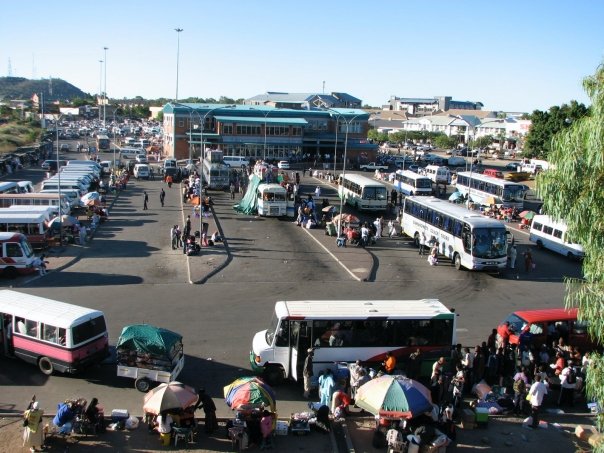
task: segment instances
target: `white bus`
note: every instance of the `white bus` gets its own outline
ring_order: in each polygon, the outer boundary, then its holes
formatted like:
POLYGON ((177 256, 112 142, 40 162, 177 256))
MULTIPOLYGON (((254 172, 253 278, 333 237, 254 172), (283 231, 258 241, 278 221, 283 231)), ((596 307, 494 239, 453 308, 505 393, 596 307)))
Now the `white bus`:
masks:
POLYGON ((360 175, 351 173, 347 173, 339 176, 338 183, 338 195, 346 203, 358 210, 375 211, 385 211, 387 208, 387 189, 385 185, 370 178, 360 175))
POLYGON ((105 318, 102 312, 45 298, 9 290, 0 290, 0 329, 1 353, 20 358, 25 361, 37 365, 42 373, 49 375, 55 371, 73 373, 100 362, 109 356, 108 337, 105 318))
POLYGON ((424 234, 427 242, 433 238, 437 241, 439 254, 450 258, 457 269, 465 268, 472 270, 498 270, 505 269, 507 261, 507 239, 508 233, 503 222, 483 216, 477 212, 469 210, 462 206, 432 197, 407 197, 404 204, 402 226, 404 233, 414 239, 416 245, 420 245, 420 234, 424 234))
POLYGON ((567 225, 562 221, 556 221, 551 217, 547 215, 538 215, 533 218, 530 230, 529 240, 535 243, 540 248, 546 248, 565 256, 572 258, 579 259, 584 257, 584 251, 581 245, 571 242, 573 240, 569 238, 567 225))
POLYGON ((224 189, 229 187, 230 177, 230 167, 222 163, 213 163, 208 159, 204 159, 202 163, 202 173, 204 184, 211 189, 224 189))
POLYGON ((61 214, 69 214, 72 206, 67 197, 63 193, 60 197, 58 193, 54 194, 44 193, 32 193, 30 194, 0 194, 0 208, 9 207, 16 205, 50 206, 61 206, 61 214))
POLYGON ((506 208, 515 208, 521 211, 524 207, 524 201, 528 188, 524 185, 477 173, 471 172, 461 172, 457 174, 456 186, 457 190, 465 197, 469 198, 473 202, 478 204, 487 205, 493 204, 500 205, 506 208), (495 201, 495 203, 489 203, 489 201, 495 201))
POLYGON ((393 182, 395 189, 399 192, 401 192, 407 196, 424 195, 432 195, 432 180, 428 177, 409 170, 396 170, 395 177, 393 182))
POLYGON ((263 372, 268 381, 277 383, 286 378, 301 380, 303 363, 310 347, 314 348, 313 367, 314 375, 328 368, 336 369, 336 363, 343 362, 350 363, 360 360, 364 365, 379 367, 387 351, 398 359, 398 368, 404 368, 405 359, 419 348, 427 360, 450 353, 451 346, 456 344, 456 315, 436 299, 417 300, 402 300, 284 301, 276 302, 269 328, 255 334, 250 355, 251 368, 258 372, 263 372))
POLYGON ((287 215, 287 202, 288 198, 287 190, 279 184, 259 184, 257 190, 257 207, 258 215, 270 217, 279 217, 287 215))

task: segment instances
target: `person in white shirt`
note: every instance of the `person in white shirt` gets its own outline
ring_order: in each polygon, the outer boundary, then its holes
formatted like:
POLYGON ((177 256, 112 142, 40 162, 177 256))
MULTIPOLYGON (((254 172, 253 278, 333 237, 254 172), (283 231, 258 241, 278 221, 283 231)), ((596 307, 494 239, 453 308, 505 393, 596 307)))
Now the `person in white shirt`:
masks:
POLYGON ((166 434, 171 432, 172 428, 173 420, 169 413, 163 411, 156 419, 158 433, 162 434, 166 434))
POLYGON ((536 374, 535 381, 530 388, 528 394, 530 398, 532 422, 531 428, 537 428, 539 424, 539 411, 541 404, 542 406, 544 396, 549 392, 545 383, 544 383, 540 374, 536 374))
POLYGON ((468 389, 470 385, 474 383, 474 378, 473 367, 475 358, 475 354, 469 350, 471 349, 467 347, 464 350, 463 357, 461 362, 466 372, 466 386, 468 389))
POLYGON ((560 374, 560 384, 561 382, 560 394, 558 400, 558 406, 568 406, 572 407, 574 403, 574 391, 576 387, 576 373, 573 362, 569 360, 567 365, 560 374))

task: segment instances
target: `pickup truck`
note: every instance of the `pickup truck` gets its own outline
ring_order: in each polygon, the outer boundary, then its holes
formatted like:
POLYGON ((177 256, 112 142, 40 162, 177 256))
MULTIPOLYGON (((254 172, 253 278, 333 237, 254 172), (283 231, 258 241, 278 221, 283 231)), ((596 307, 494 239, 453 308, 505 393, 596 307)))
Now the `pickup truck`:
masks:
POLYGON ((387 171, 389 167, 386 165, 380 165, 375 162, 371 162, 369 163, 360 165, 360 170, 365 171, 374 171, 376 170, 387 171))

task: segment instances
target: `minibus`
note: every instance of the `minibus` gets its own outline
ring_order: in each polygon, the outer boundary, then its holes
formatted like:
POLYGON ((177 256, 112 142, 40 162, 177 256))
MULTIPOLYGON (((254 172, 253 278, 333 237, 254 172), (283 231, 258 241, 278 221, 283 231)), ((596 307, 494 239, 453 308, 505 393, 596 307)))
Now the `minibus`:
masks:
POLYGON ((545 344, 549 346, 560 337, 564 338, 566 344, 579 347, 582 351, 592 348, 594 344, 587 331, 587 322, 577 320, 577 308, 568 309, 562 308, 547 308, 549 309, 525 310, 518 310, 507 316, 497 328, 497 338, 498 344, 502 343, 503 335, 508 321, 511 334, 508 339, 510 344, 519 344, 519 335, 524 329, 528 329, 531 335, 531 343, 539 348, 545 344))
POLYGON ((9 356, 15 356, 27 362, 37 365, 42 373, 49 376, 56 371, 64 373, 76 373, 88 367, 99 363, 109 356, 108 335, 104 314, 100 311, 10 290, 0 290, 0 330, 1 352, 9 356))
POLYGON ((94 161, 90 160, 69 160, 71 161, 67 161, 67 166, 88 166, 93 167, 98 170, 97 171, 101 172, 101 168, 100 164, 94 161))
POLYGON ((42 191, 45 191, 53 189, 58 191, 60 186, 61 190, 77 190, 80 197, 88 192, 88 188, 82 183, 78 181, 68 181, 61 177, 61 183, 59 187, 59 184, 58 179, 47 180, 43 182, 41 187, 42 191))
POLYGON ((43 248, 47 247, 49 234, 45 214, 41 213, 2 213, 0 216, 0 232, 21 233, 25 235, 30 243, 35 248, 43 248))
POLYGON ((529 233, 529 240, 535 243, 540 248, 546 248, 555 252, 573 259, 580 259, 584 257, 584 251, 582 246, 573 242, 568 233, 568 226, 562 221, 556 221, 551 217, 547 215, 538 215, 533 218, 529 233))
POLYGON ((7 214, 25 214, 27 213, 44 214, 46 222, 48 222, 52 219, 58 215, 58 206, 37 206, 17 205, 13 205, 6 208, 0 208, 0 215, 7 214))
POLYGON ((257 190, 257 211, 259 216, 275 217, 286 216, 287 214, 287 190, 279 184, 259 184, 257 190))
POLYGON ((448 168, 443 166, 432 165, 428 165, 424 170, 424 174, 434 183, 442 183, 447 184, 451 182, 451 174, 448 168))
POLYGON ((18 275, 23 275, 32 273, 36 270, 33 265, 35 257, 33 250, 25 235, 19 233, 9 232, 0 232, 0 252, 1 256, 0 263, 0 269, 3 275, 9 278, 14 278, 18 275))
MULTIPOLYGON (((79 206, 80 194, 79 190, 73 189, 63 189, 60 191, 60 195, 67 198, 72 208, 79 206)), ((43 190, 38 193, 40 194, 53 194, 59 196, 59 189, 46 189, 48 190, 43 190)))
POLYGON ((61 206, 61 210, 62 214, 68 214, 72 206, 67 196, 63 194, 59 197, 58 193, 54 194, 44 193, 33 193, 31 194, 0 194, 0 208, 6 208, 17 205, 48 206, 61 206))
POLYGON ((19 193, 19 187, 16 182, 10 181, 2 181, 4 182, 0 182, 0 194, 9 193, 19 193))
POLYGON ((80 173, 89 175, 95 178, 99 178, 101 174, 99 170, 95 167, 84 166, 78 165, 74 165, 72 166, 66 166, 61 169, 61 173, 80 173))
POLYGON ((33 183, 30 181, 20 181, 18 183, 17 181, 18 188, 18 192, 21 194, 25 194, 32 193, 36 192, 33 183))
POLYGON ((224 164, 225 164, 231 167, 240 167, 244 168, 249 166, 250 162, 248 158, 243 156, 224 156, 223 159, 224 164))

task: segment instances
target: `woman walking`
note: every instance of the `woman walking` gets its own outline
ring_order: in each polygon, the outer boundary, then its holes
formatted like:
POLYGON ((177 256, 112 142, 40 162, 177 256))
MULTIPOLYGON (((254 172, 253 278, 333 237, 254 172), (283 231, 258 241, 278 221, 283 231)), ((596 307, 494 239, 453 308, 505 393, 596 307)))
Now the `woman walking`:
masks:
POLYGON ((25 429, 23 435, 23 447, 29 447, 31 453, 38 450, 42 451, 43 441, 43 432, 42 421, 43 411, 39 407, 39 401, 34 401, 31 406, 31 408, 25 411, 23 415, 25 429))

